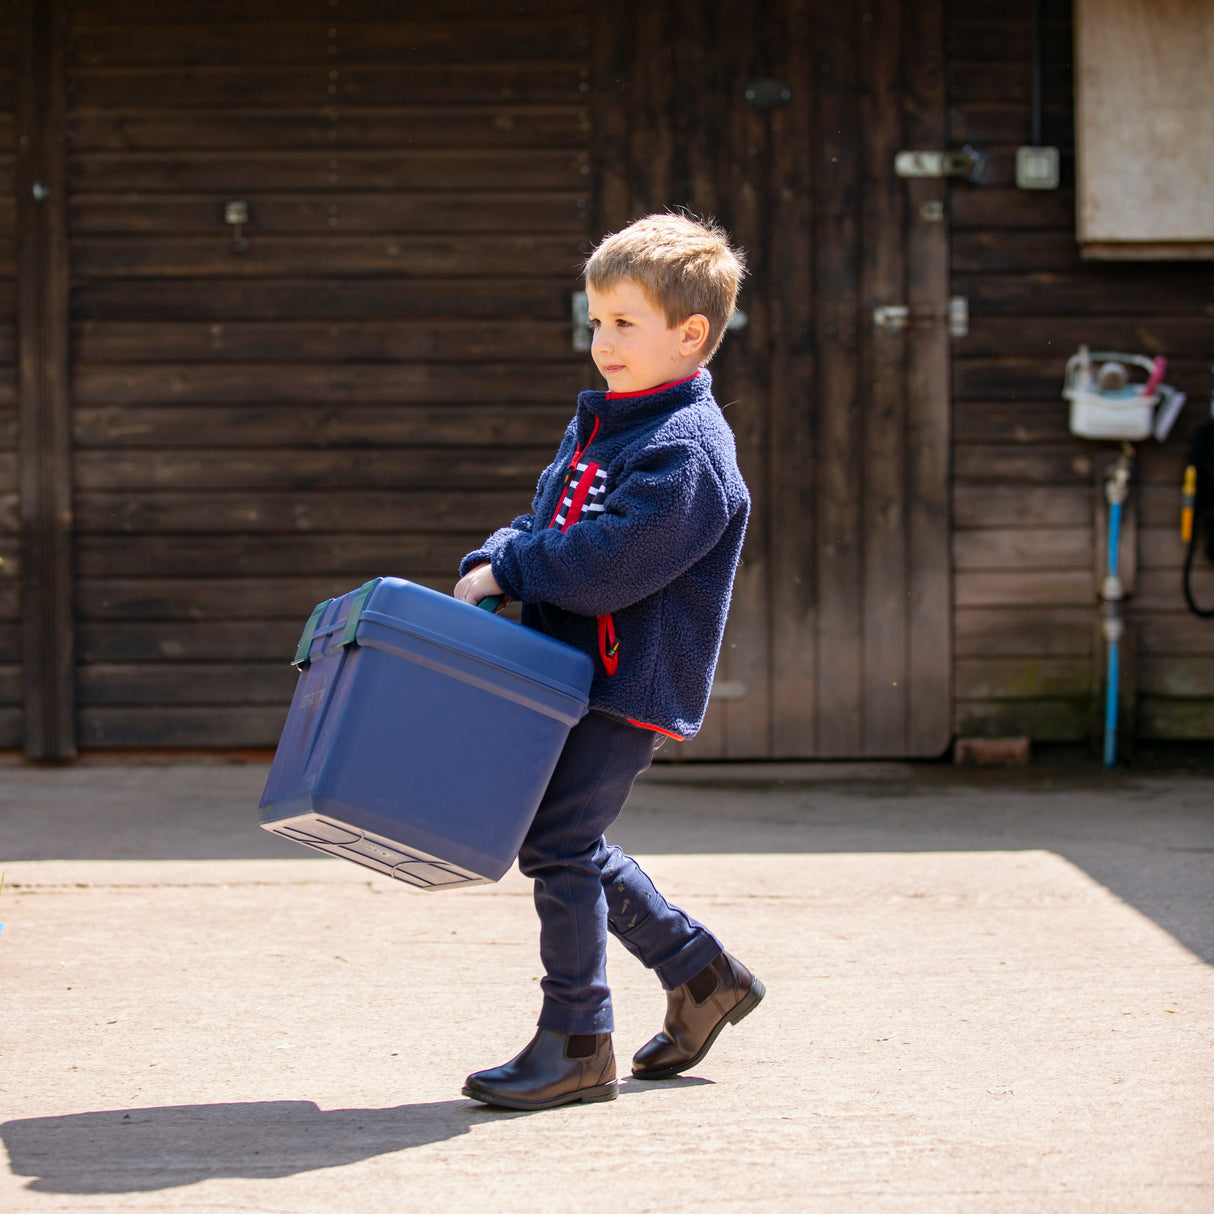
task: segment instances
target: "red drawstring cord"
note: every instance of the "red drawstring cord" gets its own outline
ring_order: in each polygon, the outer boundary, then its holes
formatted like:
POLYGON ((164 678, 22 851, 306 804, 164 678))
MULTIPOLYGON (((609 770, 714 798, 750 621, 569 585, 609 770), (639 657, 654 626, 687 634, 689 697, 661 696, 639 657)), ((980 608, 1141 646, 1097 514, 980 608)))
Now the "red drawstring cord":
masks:
MULTIPOLYGON (((614 677, 618 668, 619 643, 615 631, 614 621, 611 614, 597 616, 599 651, 606 675, 614 677)), ((554 525, 560 511, 560 507, 578 464, 593 442, 600 424, 600 419, 596 416, 592 430, 585 445, 576 448, 568 468, 549 527, 554 525)), ((594 473, 597 469, 590 467, 586 473, 583 484, 579 486, 572 503, 563 530, 568 530, 579 517, 582 504, 587 496, 594 473)))
POLYGON ((618 661, 619 643, 616 635, 613 616, 609 613, 597 617, 598 630, 599 652, 605 670, 608 676, 614 676, 618 668, 618 661))

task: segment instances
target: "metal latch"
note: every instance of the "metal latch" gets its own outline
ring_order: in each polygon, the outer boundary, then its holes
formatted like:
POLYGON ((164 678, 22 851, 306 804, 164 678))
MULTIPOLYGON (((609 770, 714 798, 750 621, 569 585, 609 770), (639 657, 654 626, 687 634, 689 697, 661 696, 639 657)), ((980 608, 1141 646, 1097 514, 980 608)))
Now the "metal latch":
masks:
POLYGON ((592 335, 590 329, 588 299, 585 291, 574 291, 571 297, 571 343, 573 351, 588 352, 592 349, 592 335))
POLYGON ((950 151, 928 150, 903 150, 896 153, 894 166, 897 176, 905 178, 958 178, 974 182, 980 181, 985 164, 983 155, 967 145, 963 149, 950 151))
POLYGON ((947 322, 950 337, 963 337, 968 335, 969 327, 968 298, 963 296, 951 297, 946 310, 913 310, 907 305, 879 305, 872 310, 875 328, 893 334, 899 334, 911 327, 927 327, 940 322, 947 322))

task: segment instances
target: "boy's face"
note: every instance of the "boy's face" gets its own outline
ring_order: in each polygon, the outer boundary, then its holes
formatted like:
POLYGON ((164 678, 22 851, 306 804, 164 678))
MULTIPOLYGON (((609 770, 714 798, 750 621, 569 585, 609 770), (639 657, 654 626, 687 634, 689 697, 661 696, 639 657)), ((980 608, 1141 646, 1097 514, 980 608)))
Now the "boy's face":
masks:
POLYGON ((640 285, 630 280, 623 280, 609 287, 597 289, 588 284, 586 288, 589 316, 593 330, 592 355, 611 392, 639 392, 688 377, 696 371, 707 336, 708 324, 703 316, 695 315, 676 327, 670 327, 663 312, 650 302, 640 285))

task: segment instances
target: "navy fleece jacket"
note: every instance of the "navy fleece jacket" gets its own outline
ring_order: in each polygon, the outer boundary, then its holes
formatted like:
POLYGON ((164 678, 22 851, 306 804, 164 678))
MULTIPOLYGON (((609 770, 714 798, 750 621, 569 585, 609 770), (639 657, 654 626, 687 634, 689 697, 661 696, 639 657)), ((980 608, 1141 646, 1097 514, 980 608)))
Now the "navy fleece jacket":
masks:
POLYGON ((589 706, 613 716, 685 739, 694 736, 702 723, 720 647, 749 511, 749 495, 737 465, 733 435, 712 395, 710 374, 702 369, 689 380, 638 394, 583 391, 555 460, 541 475, 531 514, 520 516, 463 559, 460 574, 487 560, 506 595, 523 603, 523 623, 589 652, 597 664, 589 706), (609 615, 618 647, 618 663, 612 675, 604 658, 601 617, 609 615))

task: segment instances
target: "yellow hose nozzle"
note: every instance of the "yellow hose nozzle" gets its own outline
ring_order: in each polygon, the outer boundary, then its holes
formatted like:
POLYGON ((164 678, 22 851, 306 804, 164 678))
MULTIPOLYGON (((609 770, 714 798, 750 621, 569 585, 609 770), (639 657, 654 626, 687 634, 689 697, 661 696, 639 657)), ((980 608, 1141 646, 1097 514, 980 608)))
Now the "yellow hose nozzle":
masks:
POLYGON ((1192 464, 1185 468, 1182 493, 1181 530, 1181 538, 1186 545, 1192 541, 1195 502, 1196 496, 1196 468, 1192 464))

